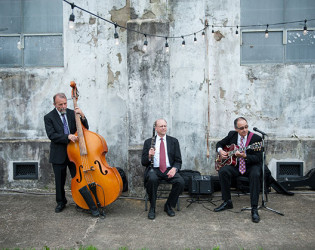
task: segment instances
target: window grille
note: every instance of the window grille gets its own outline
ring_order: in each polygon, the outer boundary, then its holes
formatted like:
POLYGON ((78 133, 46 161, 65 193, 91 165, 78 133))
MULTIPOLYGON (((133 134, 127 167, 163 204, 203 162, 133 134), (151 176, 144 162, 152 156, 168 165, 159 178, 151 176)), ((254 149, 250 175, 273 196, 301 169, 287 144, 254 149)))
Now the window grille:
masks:
POLYGON ((14 180, 25 179, 29 179, 33 180, 34 179, 38 179, 38 162, 14 162, 13 165, 13 178, 14 180))
POLYGON ((277 180, 281 180, 299 177, 303 176, 303 162, 277 162, 277 180))

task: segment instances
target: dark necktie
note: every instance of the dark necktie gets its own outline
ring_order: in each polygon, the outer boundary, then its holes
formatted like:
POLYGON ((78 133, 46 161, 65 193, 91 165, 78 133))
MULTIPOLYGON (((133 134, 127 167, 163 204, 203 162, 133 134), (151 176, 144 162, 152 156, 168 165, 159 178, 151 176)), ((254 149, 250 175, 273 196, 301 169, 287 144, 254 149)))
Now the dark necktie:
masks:
POLYGON ((165 148, 163 138, 161 138, 160 149, 160 155, 159 168, 162 173, 164 173, 166 170, 166 161, 165 148))
MULTIPOLYGON (((245 161, 244 158, 239 158, 239 172, 243 175, 245 173, 246 169, 245 161)), ((243 148, 244 146, 244 137, 241 137, 240 147, 243 148)))
POLYGON ((65 114, 62 114, 62 118, 64 130, 64 134, 69 134, 69 131, 65 117, 65 114))

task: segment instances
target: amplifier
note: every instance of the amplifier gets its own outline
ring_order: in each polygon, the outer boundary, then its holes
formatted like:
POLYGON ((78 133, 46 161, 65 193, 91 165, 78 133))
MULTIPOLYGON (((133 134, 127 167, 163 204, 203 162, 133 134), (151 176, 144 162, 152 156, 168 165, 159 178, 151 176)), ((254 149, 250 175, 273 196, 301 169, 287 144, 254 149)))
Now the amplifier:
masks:
POLYGON ((190 180, 189 189, 189 193, 192 194, 212 194, 213 192, 213 187, 211 181, 211 176, 207 175, 204 175, 200 176, 192 176, 190 180))

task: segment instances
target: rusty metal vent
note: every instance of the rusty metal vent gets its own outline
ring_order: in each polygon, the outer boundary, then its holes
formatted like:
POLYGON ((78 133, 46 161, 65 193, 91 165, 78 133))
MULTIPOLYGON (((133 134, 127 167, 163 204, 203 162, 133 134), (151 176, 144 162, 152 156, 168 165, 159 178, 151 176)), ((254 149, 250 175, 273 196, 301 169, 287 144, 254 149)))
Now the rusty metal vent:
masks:
POLYGON ((303 176, 303 162, 277 162, 277 180, 293 179, 294 178, 303 176))
POLYGON ((13 179, 17 180, 20 179, 38 179, 38 162, 14 162, 13 165, 13 179))

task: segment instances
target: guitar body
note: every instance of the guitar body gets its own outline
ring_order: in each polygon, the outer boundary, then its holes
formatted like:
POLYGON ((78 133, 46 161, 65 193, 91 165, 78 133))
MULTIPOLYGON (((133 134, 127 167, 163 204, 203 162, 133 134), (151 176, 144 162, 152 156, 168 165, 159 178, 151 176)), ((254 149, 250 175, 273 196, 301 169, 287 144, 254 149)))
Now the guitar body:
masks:
MULTIPOLYGON (((231 165, 236 166, 237 164, 237 159, 235 155, 234 154, 230 155, 230 153, 229 156, 227 159, 222 159, 219 153, 215 162, 215 168, 217 171, 222 167, 226 165, 231 165)), ((228 153, 231 152, 236 151, 239 147, 237 145, 233 144, 226 146, 222 149, 228 153)))
POLYGON ((231 165, 236 166, 237 164, 237 158, 235 155, 235 154, 237 151, 242 152, 248 149, 256 150, 260 150, 262 146, 262 144, 261 142, 257 142, 255 143, 250 145, 246 147, 242 148, 234 144, 229 145, 224 147, 223 150, 227 152, 228 153, 228 157, 225 159, 221 158, 220 154, 218 154, 218 155, 215 162, 215 168, 218 172, 220 168, 226 165, 231 165))

